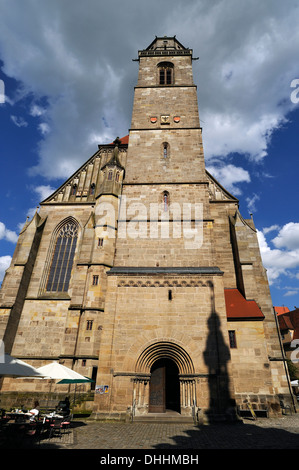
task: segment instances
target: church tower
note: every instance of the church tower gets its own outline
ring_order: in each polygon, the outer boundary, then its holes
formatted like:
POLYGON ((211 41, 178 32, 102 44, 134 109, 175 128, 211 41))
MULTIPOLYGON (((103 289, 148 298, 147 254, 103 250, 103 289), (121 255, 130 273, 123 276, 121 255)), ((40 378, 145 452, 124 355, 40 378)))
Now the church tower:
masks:
MULTIPOLYGON (((287 376, 284 369, 266 273, 261 260, 253 219, 244 219, 239 211, 239 201, 227 191, 206 171, 196 91, 192 73, 193 51, 185 47, 174 37, 156 37, 148 47, 138 53, 139 74, 135 90, 131 125, 129 135, 110 144, 100 145, 97 152, 51 196, 41 203, 41 210, 22 230, 11 265, 6 274, 0 296, 1 331, 12 353, 37 367, 55 359, 85 375, 95 378, 93 412, 94 418, 133 419, 149 419, 157 413, 175 412, 179 418, 203 421, 225 416, 233 404, 246 408, 249 401, 256 410, 279 411, 279 398, 291 399, 287 376)), ((13 390, 13 383, 5 381, 1 391, 13 390)))
MULTIPOLYGON (((250 298, 261 302, 263 296, 251 291, 254 281, 252 259, 244 266, 240 263, 237 239, 243 236, 256 237, 252 221, 246 221, 239 215, 237 199, 224 190, 205 170, 202 135, 199 119, 196 88, 192 72, 193 53, 174 37, 156 38, 149 47, 139 52, 139 74, 135 92, 127 158, 126 172, 120 207, 114 264, 108 275, 103 331, 99 355, 98 384, 103 385, 107 393, 95 395, 95 416, 119 415, 129 406, 135 417, 172 409, 188 417, 201 410, 205 410, 205 415, 224 413, 236 398, 237 374, 234 378, 231 350, 236 332, 235 324, 228 324, 236 319, 226 311, 235 303, 235 296, 240 295, 242 302, 240 316, 255 321, 260 329, 264 315, 256 302, 247 303, 244 285, 250 298)), ((266 296, 269 305, 269 292, 266 296)))

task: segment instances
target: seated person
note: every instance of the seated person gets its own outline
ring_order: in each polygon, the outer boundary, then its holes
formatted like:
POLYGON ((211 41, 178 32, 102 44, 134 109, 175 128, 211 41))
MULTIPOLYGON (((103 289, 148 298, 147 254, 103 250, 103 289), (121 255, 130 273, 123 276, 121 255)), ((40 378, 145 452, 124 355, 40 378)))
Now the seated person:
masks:
POLYGON ((68 416, 70 413, 70 403, 68 397, 66 397, 64 401, 60 401, 57 407, 56 406, 56 411, 64 416, 68 416))
POLYGON ((28 414, 30 415, 29 419, 31 422, 36 421, 39 414, 39 403, 40 402, 36 401, 34 403, 34 408, 29 411, 28 414))

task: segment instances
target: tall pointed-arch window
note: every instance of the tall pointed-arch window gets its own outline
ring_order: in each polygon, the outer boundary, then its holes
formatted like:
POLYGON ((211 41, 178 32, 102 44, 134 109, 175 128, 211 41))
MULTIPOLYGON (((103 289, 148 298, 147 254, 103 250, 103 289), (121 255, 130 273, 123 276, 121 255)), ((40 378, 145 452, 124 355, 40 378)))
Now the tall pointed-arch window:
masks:
POLYGON ((168 62, 162 62, 158 64, 159 76, 159 84, 162 85, 172 85, 174 82, 174 67, 172 63, 168 62))
POLYGON ((56 238, 49 273, 46 285, 46 292, 67 292, 69 285, 74 258, 78 235, 78 227, 76 223, 72 221, 68 221, 59 228, 56 238))

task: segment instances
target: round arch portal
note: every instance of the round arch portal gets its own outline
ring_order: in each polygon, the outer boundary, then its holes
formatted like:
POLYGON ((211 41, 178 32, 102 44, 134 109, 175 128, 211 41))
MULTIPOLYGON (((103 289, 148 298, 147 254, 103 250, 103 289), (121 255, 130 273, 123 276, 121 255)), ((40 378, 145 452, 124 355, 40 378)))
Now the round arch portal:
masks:
POLYGON ((179 345, 170 341, 160 341, 147 346, 140 355, 137 361, 135 370, 136 375, 133 398, 136 414, 152 412, 163 412, 167 409, 171 409, 186 415, 191 415, 193 406, 195 405, 196 399, 194 368, 192 360, 188 353, 179 345))
POLYGON ((181 375, 187 375, 194 374, 194 368, 191 357, 189 355, 182 347, 175 343, 167 341, 153 343, 147 347, 141 354, 138 359, 136 363, 136 372, 146 373, 150 372, 151 368, 156 361, 160 359, 170 359, 176 364, 181 375))

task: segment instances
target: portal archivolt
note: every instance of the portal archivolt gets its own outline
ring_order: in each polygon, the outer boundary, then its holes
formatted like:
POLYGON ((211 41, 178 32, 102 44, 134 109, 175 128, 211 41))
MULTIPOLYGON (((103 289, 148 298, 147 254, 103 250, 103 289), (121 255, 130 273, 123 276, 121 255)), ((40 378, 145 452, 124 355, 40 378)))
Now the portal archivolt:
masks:
MULTIPOLYGON (((173 376, 173 370, 177 370, 176 377, 176 381, 178 389, 175 399, 175 406, 170 407, 188 415, 192 413, 192 409, 195 405, 196 399, 194 368, 192 360, 188 353, 178 344, 167 341, 161 341, 150 345, 141 353, 136 363, 133 396, 133 400, 134 412, 137 414, 150 412, 156 409, 153 405, 154 401, 152 395, 154 393, 155 398, 160 394, 164 393, 162 382, 160 391, 159 384, 155 384, 155 388, 154 392, 151 381, 154 377, 153 375, 157 368, 166 368, 166 376, 170 371, 173 376)), ((165 399, 161 399, 162 408, 159 412, 168 405, 168 391, 166 390, 165 399)), ((174 399, 173 392, 170 395, 170 402, 174 399)), ((166 388, 170 382, 166 379, 166 388)), ((154 379, 157 381, 156 374, 154 379)))
POLYGON ((180 346, 178 344, 167 341, 163 342, 158 342, 153 344, 149 346, 142 352, 137 361, 136 366, 136 372, 149 373, 152 366, 157 360, 162 359, 171 359, 177 366, 180 374, 186 375, 190 374, 194 374, 194 367, 191 359, 188 353, 180 346))

